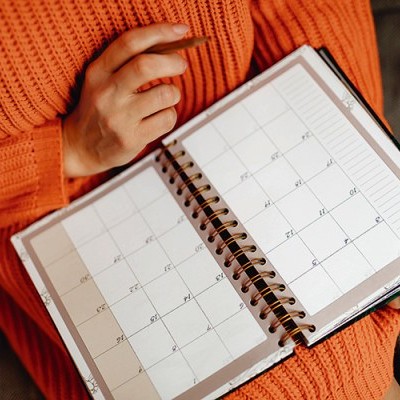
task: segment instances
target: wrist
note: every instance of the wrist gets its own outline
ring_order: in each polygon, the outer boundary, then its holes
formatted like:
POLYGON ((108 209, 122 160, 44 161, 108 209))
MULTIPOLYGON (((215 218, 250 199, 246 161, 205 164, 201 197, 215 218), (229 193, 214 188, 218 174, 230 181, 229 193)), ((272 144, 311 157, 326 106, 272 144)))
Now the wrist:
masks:
POLYGON ((63 170, 65 178, 71 178, 75 177, 84 176, 85 174, 80 164, 79 159, 79 155, 77 154, 76 145, 74 146, 75 141, 76 143, 76 130, 72 114, 71 114, 63 120, 62 125, 62 150, 63 170))

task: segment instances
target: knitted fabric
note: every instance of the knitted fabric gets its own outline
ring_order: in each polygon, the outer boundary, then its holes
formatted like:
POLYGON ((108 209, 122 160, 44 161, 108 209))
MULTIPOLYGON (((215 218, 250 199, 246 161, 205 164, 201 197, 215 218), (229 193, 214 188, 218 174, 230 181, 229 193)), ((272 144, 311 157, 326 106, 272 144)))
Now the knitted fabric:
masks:
MULTIPOLYGON (((182 90, 182 100, 177 107, 180 125, 245 81, 252 71, 265 69, 304 43, 328 48, 344 70, 378 113, 382 115, 382 96, 379 67, 372 18, 368 2, 364 0, 206 0, 202 2, 191 0, 106 0, 100 1, 17 0, 2 2, 0 9, 0 293, 0 327, 47 399, 86 399, 87 395, 78 374, 29 278, 9 242, 10 235, 47 213, 66 204, 99 183, 105 176, 71 180, 63 179, 61 138, 63 118, 77 103, 85 68, 114 39, 123 32, 134 27, 162 21, 187 23, 191 28, 191 35, 206 35, 212 38, 208 45, 184 52, 190 66, 184 76, 165 80, 176 84, 182 90)), ((312 349, 298 348, 293 357, 229 395, 228 399, 333 399, 337 400, 380 399, 386 391, 393 376, 392 365, 395 341, 400 329, 399 312, 385 308, 363 319, 312 349)))

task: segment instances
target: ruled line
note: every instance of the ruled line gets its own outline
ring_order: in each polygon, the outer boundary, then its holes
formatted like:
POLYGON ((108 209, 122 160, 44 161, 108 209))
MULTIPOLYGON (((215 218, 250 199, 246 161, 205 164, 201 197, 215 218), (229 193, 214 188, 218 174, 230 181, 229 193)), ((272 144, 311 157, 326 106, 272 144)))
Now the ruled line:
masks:
POLYGON ((370 173, 378 168, 378 166, 374 166, 374 167, 363 174, 361 176, 357 177, 357 178, 360 182, 363 177, 364 179, 364 177, 369 175, 370 173))
MULTIPOLYGON (((397 205, 400 204, 400 199, 399 201, 395 203, 391 206, 382 212, 385 213, 390 210, 397 205)), ((389 218, 393 215, 395 214, 393 214, 387 217, 388 218, 389 218)), ((396 213, 398 212, 397 210, 396 213)))
POLYGON ((392 189, 383 195, 376 199, 374 200, 377 202, 386 196, 390 193, 399 188, 397 187, 399 186, 394 186, 392 189))
POLYGON ((368 154, 363 158, 361 160, 355 161, 357 157, 358 157, 368 151, 367 150, 365 147, 363 150, 353 157, 353 159, 346 161, 343 164, 343 166, 346 165, 352 161, 354 161, 354 164, 346 169, 349 171, 355 167, 360 165, 361 161, 362 162, 371 156, 372 155, 368 154))
POLYGON ((338 153, 338 157, 341 161, 342 160, 346 158, 352 154, 356 151, 357 151, 359 147, 358 143, 356 143, 356 146, 351 148, 351 150, 344 153, 345 154, 341 154, 344 150, 344 149, 339 152, 338 153))
POLYGON ((391 198, 387 200, 383 203, 382 203, 381 207, 383 207, 383 206, 388 204, 389 203, 393 200, 400 195, 400 193, 399 193, 395 195, 391 197, 391 198))
POLYGON ((339 152, 350 145, 359 141, 356 139, 351 135, 350 135, 342 141, 332 146, 331 145, 331 149, 337 151, 335 152, 339 152), (342 149, 343 144, 344 144, 351 139, 351 143, 346 144, 342 149), (340 147, 340 149, 337 148, 340 147))
MULTIPOLYGON (((363 183, 363 185, 364 185, 380 175, 386 173, 384 172, 386 171, 382 170, 376 174, 368 179, 368 180, 363 183)), ((373 184, 369 187, 365 189, 367 191, 373 187, 376 183, 373 184)))
POLYGON ((337 121, 333 123, 327 128, 325 130, 326 133, 320 134, 320 137, 324 140, 331 135, 338 132, 339 130, 345 126, 347 125, 345 124, 341 124, 340 126, 336 127, 335 125, 340 122, 342 122, 341 120, 337 120, 337 121))
MULTIPOLYGON (((384 183, 383 186, 382 186, 378 189, 374 191, 375 192, 368 194, 372 197, 376 194, 380 192, 382 190, 383 190, 387 188, 387 183, 384 183)), ((381 183, 383 182, 388 178, 389 178, 391 177, 387 176, 384 178, 374 185, 374 186, 379 184, 377 183, 381 183)))
POLYGON ((346 130, 340 133, 334 138, 327 142, 328 147, 331 147, 331 143, 332 143, 336 140, 340 138, 344 135, 347 135, 349 133, 348 130, 346 130))

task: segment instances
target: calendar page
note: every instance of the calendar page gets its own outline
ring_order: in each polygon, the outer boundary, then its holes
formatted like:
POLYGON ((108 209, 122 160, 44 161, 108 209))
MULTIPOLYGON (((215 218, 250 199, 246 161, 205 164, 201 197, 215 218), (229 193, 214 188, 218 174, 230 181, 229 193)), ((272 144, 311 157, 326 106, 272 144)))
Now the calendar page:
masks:
MULTIPOLYGON (((247 309, 249 298, 234 287, 174 198, 154 167, 154 156, 147 163, 75 204, 31 228, 22 238, 23 251, 19 246, 20 254, 84 378, 94 398, 119 399, 145 398, 150 399, 186 399, 201 398, 222 387, 222 394, 235 386, 233 379, 259 362, 265 360, 276 352, 282 353, 277 338, 269 340, 268 325, 247 309)), ((285 351, 293 349, 292 344, 285 351)))
POLYGON ((311 49, 305 49, 303 54, 288 65, 257 84, 251 84, 235 104, 222 107, 212 119, 200 123, 181 139, 182 145, 243 224, 314 322, 322 327, 362 300, 369 293, 374 293, 391 281, 399 281, 400 229, 400 191, 398 150, 379 128, 371 129, 371 119, 360 105, 311 49))

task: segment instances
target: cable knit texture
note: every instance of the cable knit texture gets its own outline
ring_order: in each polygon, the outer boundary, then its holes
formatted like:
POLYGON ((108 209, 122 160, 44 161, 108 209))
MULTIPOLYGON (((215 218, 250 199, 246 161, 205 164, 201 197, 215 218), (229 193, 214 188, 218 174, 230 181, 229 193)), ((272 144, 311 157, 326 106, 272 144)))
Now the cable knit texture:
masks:
MULTIPOLYGON (((114 39, 123 32, 134 27, 162 21, 188 23, 192 35, 206 35, 212 38, 209 44, 185 52, 190 67, 182 77, 164 80, 176 84, 182 90, 182 100, 177 107, 180 125, 246 80, 254 70, 263 70, 303 44, 328 47, 341 66, 378 113, 382 116, 382 95, 379 66, 371 11, 367 0, 206 0, 202 1, 188 0, 88 0, 15 0, 2 2, 0 9, 0 305, 0 326, 35 381, 48 399, 85 399, 88 395, 41 301, 9 242, 10 235, 47 213, 68 203, 71 199, 89 190, 103 180, 104 176, 70 180, 63 179, 61 145, 62 119, 77 103, 85 68, 114 39)), ((380 399, 386 391, 393 376, 392 365, 395 341, 400 329, 399 312, 385 308, 363 319, 312 349, 299 348, 292 358, 228 395, 228 399, 301 399, 370 400, 380 399)))

